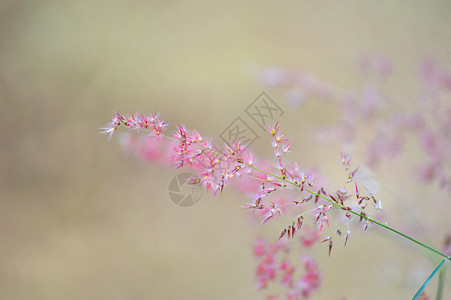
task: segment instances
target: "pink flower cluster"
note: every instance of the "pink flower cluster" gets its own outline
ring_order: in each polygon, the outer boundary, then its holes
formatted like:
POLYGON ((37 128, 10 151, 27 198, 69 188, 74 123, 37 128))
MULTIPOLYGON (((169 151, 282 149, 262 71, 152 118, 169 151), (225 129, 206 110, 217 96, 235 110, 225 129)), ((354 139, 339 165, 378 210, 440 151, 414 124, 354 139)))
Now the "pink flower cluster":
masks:
MULTIPOLYGON (((258 262, 256 271, 257 285, 257 289, 262 290, 267 289, 271 283, 280 287, 285 295, 287 299, 308 299, 313 291, 319 289, 322 281, 322 277, 315 261, 312 256, 307 255, 302 258, 303 264, 303 271, 291 263, 292 245, 285 240, 280 240, 272 243, 260 238, 255 241, 254 246, 254 255, 258 262)), ((274 295, 267 298, 271 299, 279 299, 274 295)))
POLYGON ((424 84, 424 92, 419 99, 417 106, 408 116, 407 122, 410 130, 414 132, 420 145, 427 157, 424 163, 419 166, 419 173, 422 179, 429 182, 438 182, 442 188, 448 189, 451 193, 451 103, 450 99, 451 85, 451 71, 441 67, 432 61, 428 60, 420 66, 420 74, 424 84))
POLYGON ((225 150, 220 150, 213 145, 212 141, 204 139, 196 130, 189 131, 182 125, 178 125, 177 132, 174 137, 175 145, 174 150, 175 154, 174 159, 177 168, 188 166, 199 172, 200 179, 207 190, 212 189, 214 197, 218 192, 222 192, 225 185, 232 179, 241 176, 243 173, 250 174, 254 163, 254 154, 246 148, 246 146, 238 142, 232 145, 225 145, 225 150))
POLYGON ((138 135, 134 134, 128 134, 124 135, 121 135, 119 140, 122 147, 124 151, 134 154, 143 159, 145 162, 165 165, 168 166, 172 166, 173 160, 171 150, 173 146, 173 142, 169 140, 150 138, 147 136, 138 135))
MULTIPOLYGON (((157 113, 148 116, 140 114, 125 117, 119 113, 115 113, 111 122, 103 128, 103 133, 108 134, 110 139, 119 126, 125 126, 132 130, 133 134, 143 131, 148 132, 146 139, 127 138, 123 144, 131 150, 148 159, 161 159, 161 154, 168 146, 172 147, 171 159, 177 169, 186 166, 199 173, 199 180, 207 190, 213 190, 213 195, 223 191, 224 187, 233 179, 238 178, 246 183, 246 191, 252 195, 253 202, 242 206, 243 208, 252 209, 263 218, 263 224, 277 216, 281 216, 283 211, 297 215, 292 223, 282 231, 281 237, 285 236, 292 237, 302 226, 305 216, 310 215, 317 231, 322 232, 325 224, 329 226, 328 212, 332 207, 341 209, 349 219, 350 212, 359 211, 359 215, 366 216, 364 211, 370 201, 376 210, 381 207, 380 202, 371 195, 366 196, 360 195, 356 184, 355 204, 350 203, 352 195, 346 188, 339 189, 335 192, 328 192, 326 187, 315 182, 313 174, 309 171, 302 171, 297 163, 290 164, 285 161, 285 156, 291 148, 291 144, 286 136, 282 133, 278 124, 268 126, 268 131, 272 139, 272 145, 277 163, 277 172, 271 173, 265 162, 261 164, 255 162, 254 154, 238 141, 233 145, 225 145, 225 150, 218 150, 211 140, 203 138, 200 133, 195 130, 188 130, 182 125, 177 126, 176 132, 170 136, 163 132, 167 123, 159 118, 157 113), (276 198, 271 200, 269 196, 281 191, 286 191, 288 196, 276 198), (304 212, 300 214, 300 206, 310 205, 314 206, 308 213, 304 212), (161 148, 157 147, 159 143, 163 144, 161 148)), ((353 181, 358 168, 351 171, 350 167, 351 157, 342 155, 342 162, 345 169, 348 173, 347 184, 353 181)), ((242 184, 235 187, 243 188, 242 184)))
POLYGON ((155 136, 160 138, 163 130, 167 124, 162 120, 160 120, 159 114, 155 113, 150 115, 146 115, 139 113, 129 116, 124 116, 116 112, 115 112, 112 120, 103 127, 101 133, 107 134, 109 139, 111 139, 116 130, 121 126, 124 126, 139 132, 144 130, 148 130, 150 136, 155 136))
MULTIPOLYGON (((287 255, 280 262, 277 257, 280 253, 289 253, 289 240, 297 236, 304 247, 310 247, 321 240, 328 245, 329 255, 332 249, 333 236, 320 237, 325 226, 330 226, 329 212, 334 208, 343 212, 347 221, 340 227, 347 226, 346 234, 342 235, 340 228, 336 232, 338 237, 343 238, 345 246, 350 236, 349 223, 352 213, 360 217, 360 222, 364 221, 364 230, 371 224, 367 207, 372 206, 375 211, 382 207, 372 194, 363 195, 355 183, 355 194, 350 192, 344 187, 330 193, 325 186, 325 180, 307 170, 301 170, 297 163, 289 163, 286 155, 291 151, 291 143, 283 133, 277 123, 266 128, 272 140, 273 156, 276 168, 272 171, 268 162, 264 160, 256 161, 253 152, 239 142, 232 145, 225 145, 223 150, 219 150, 210 139, 205 138, 195 130, 188 130, 182 125, 178 125, 173 133, 166 133, 166 123, 155 113, 151 115, 135 114, 131 116, 124 116, 115 112, 112 121, 105 126, 102 132, 110 137, 121 125, 130 129, 130 135, 122 138, 123 147, 137 154, 147 160, 172 162, 176 168, 188 167, 197 174, 200 181, 207 190, 212 190, 215 196, 234 181, 234 187, 245 192, 251 197, 252 201, 242 207, 253 211, 252 217, 260 218, 262 225, 277 218, 291 219, 281 233, 278 241, 271 245, 258 239, 255 248, 255 255, 260 261, 257 270, 257 278, 259 289, 266 289, 268 281, 277 281, 288 289, 287 294, 290 300, 309 296, 312 291, 318 288, 321 280, 316 264, 308 257, 304 262, 305 274, 301 277, 287 255), (308 219, 311 223, 313 230, 303 226, 308 219), (143 139, 137 136, 141 132, 148 132, 143 139)), ((347 186, 353 182, 359 168, 351 169, 351 160, 349 156, 342 155, 342 163, 347 175, 346 182, 347 186)))

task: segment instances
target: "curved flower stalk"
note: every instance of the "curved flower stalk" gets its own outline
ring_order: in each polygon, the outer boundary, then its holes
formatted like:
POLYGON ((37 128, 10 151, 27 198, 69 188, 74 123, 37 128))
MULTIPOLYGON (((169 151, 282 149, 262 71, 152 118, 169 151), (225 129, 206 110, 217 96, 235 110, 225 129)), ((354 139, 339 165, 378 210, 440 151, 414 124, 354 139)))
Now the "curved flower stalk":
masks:
POLYGON ((341 162, 346 173, 345 185, 338 189, 331 189, 320 175, 303 169, 296 163, 290 164, 286 157, 292 146, 289 140, 284 134, 277 123, 266 128, 271 139, 275 169, 265 160, 257 161, 254 153, 244 145, 238 142, 232 145, 227 145, 221 150, 195 130, 189 130, 179 124, 175 132, 169 134, 165 128, 167 124, 157 113, 151 115, 135 114, 127 117, 115 112, 112 121, 104 127, 102 133, 107 134, 110 140, 119 127, 126 127, 134 133, 146 133, 148 138, 139 140, 143 145, 139 146, 133 138, 124 143, 125 147, 129 146, 131 150, 138 149, 137 153, 148 159, 153 157, 149 153, 161 153, 157 145, 170 150, 171 154, 167 162, 172 161, 176 168, 189 167, 198 174, 198 181, 215 196, 229 186, 244 190, 251 196, 251 202, 243 205, 243 209, 253 210, 262 225, 279 219, 276 224, 288 219, 289 220, 281 230, 278 242, 272 244, 259 239, 254 250, 256 258, 260 261, 256 273, 258 289, 265 289, 270 282, 276 282, 285 287, 285 295, 290 299, 308 298, 311 292, 319 287, 321 280, 316 263, 310 258, 304 258, 304 276, 296 271, 286 254, 290 251, 287 241, 296 237, 305 248, 320 242, 326 245, 330 256, 336 240, 340 238, 345 247, 351 236, 350 223, 352 219, 357 219, 365 231, 371 226, 379 226, 405 238, 442 257, 447 261, 451 260, 449 256, 396 230, 373 217, 382 211, 382 201, 360 187, 354 179, 360 168, 352 166, 350 156, 341 154, 341 162), (330 227, 332 212, 342 213, 342 221, 335 221, 338 225, 334 235, 323 236, 325 227, 330 227), (146 143, 154 151, 146 151, 146 143))

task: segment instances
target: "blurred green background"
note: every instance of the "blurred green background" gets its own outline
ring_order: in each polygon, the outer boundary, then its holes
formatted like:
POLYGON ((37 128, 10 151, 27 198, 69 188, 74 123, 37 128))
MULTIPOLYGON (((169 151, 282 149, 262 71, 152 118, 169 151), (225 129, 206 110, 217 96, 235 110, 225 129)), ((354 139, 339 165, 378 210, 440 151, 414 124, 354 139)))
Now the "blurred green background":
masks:
MULTIPOLYGON (((395 101, 411 101, 415 91, 417 66, 425 56, 435 58, 443 65, 451 66, 447 52, 451 50, 451 3, 447 1, 383 1, 360 3, 353 1, 325 2, 281 1, 1 1, 0 6, 0 175, 0 299, 259 299, 263 296, 254 290, 254 262, 251 251, 251 239, 269 229, 253 227, 248 221, 247 212, 238 208, 247 198, 229 191, 213 200, 207 195, 194 207, 185 209, 174 206, 167 194, 167 185, 176 172, 168 168, 143 164, 139 159, 124 154, 114 137, 112 144, 98 132, 114 110, 126 113, 160 111, 170 123, 182 122, 208 136, 218 138, 221 131, 264 89, 259 83, 243 74, 243 65, 281 66, 303 69, 338 86, 359 87, 363 81, 355 71, 355 61, 364 50, 383 54, 394 60, 395 70, 387 87, 395 101)), ((313 299, 382 299, 409 299, 435 266, 423 256, 374 232, 363 234, 356 230, 347 249, 336 248, 329 259, 323 246, 316 249, 326 279, 321 290, 313 299)), ((285 105, 281 95, 268 93, 286 110, 281 122, 288 135, 293 137, 296 150, 293 155, 305 165, 331 165, 330 177, 341 178, 336 147, 321 149, 310 143, 307 137, 309 128, 322 122, 322 110, 306 115, 285 105)), ((395 173, 381 174, 381 184, 412 184, 395 173)), ((254 145, 258 149, 267 149, 269 141, 262 138, 254 145)))

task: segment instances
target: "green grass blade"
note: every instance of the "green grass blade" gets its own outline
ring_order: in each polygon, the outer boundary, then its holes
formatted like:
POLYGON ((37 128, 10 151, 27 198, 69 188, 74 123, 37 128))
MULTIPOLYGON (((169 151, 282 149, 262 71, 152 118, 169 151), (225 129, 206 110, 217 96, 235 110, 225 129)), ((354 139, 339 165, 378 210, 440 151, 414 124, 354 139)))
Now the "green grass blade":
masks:
POLYGON ((426 280, 417 292, 412 299, 413 300, 419 299, 418 298, 424 289, 428 284, 430 281, 434 276, 440 269, 442 267, 446 260, 444 258, 441 262, 434 270, 426 280))

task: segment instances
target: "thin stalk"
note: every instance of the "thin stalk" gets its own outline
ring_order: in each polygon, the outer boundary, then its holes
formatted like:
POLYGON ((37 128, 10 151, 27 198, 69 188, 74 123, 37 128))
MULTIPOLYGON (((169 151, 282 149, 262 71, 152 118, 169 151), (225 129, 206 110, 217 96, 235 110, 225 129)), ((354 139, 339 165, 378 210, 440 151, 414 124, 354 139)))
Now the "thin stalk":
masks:
POLYGON ((445 268, 444 268, 440 270, 439 275, 437 288, 436 295, 436 300, 441 300, 443 292, 444 284, 445 268))

